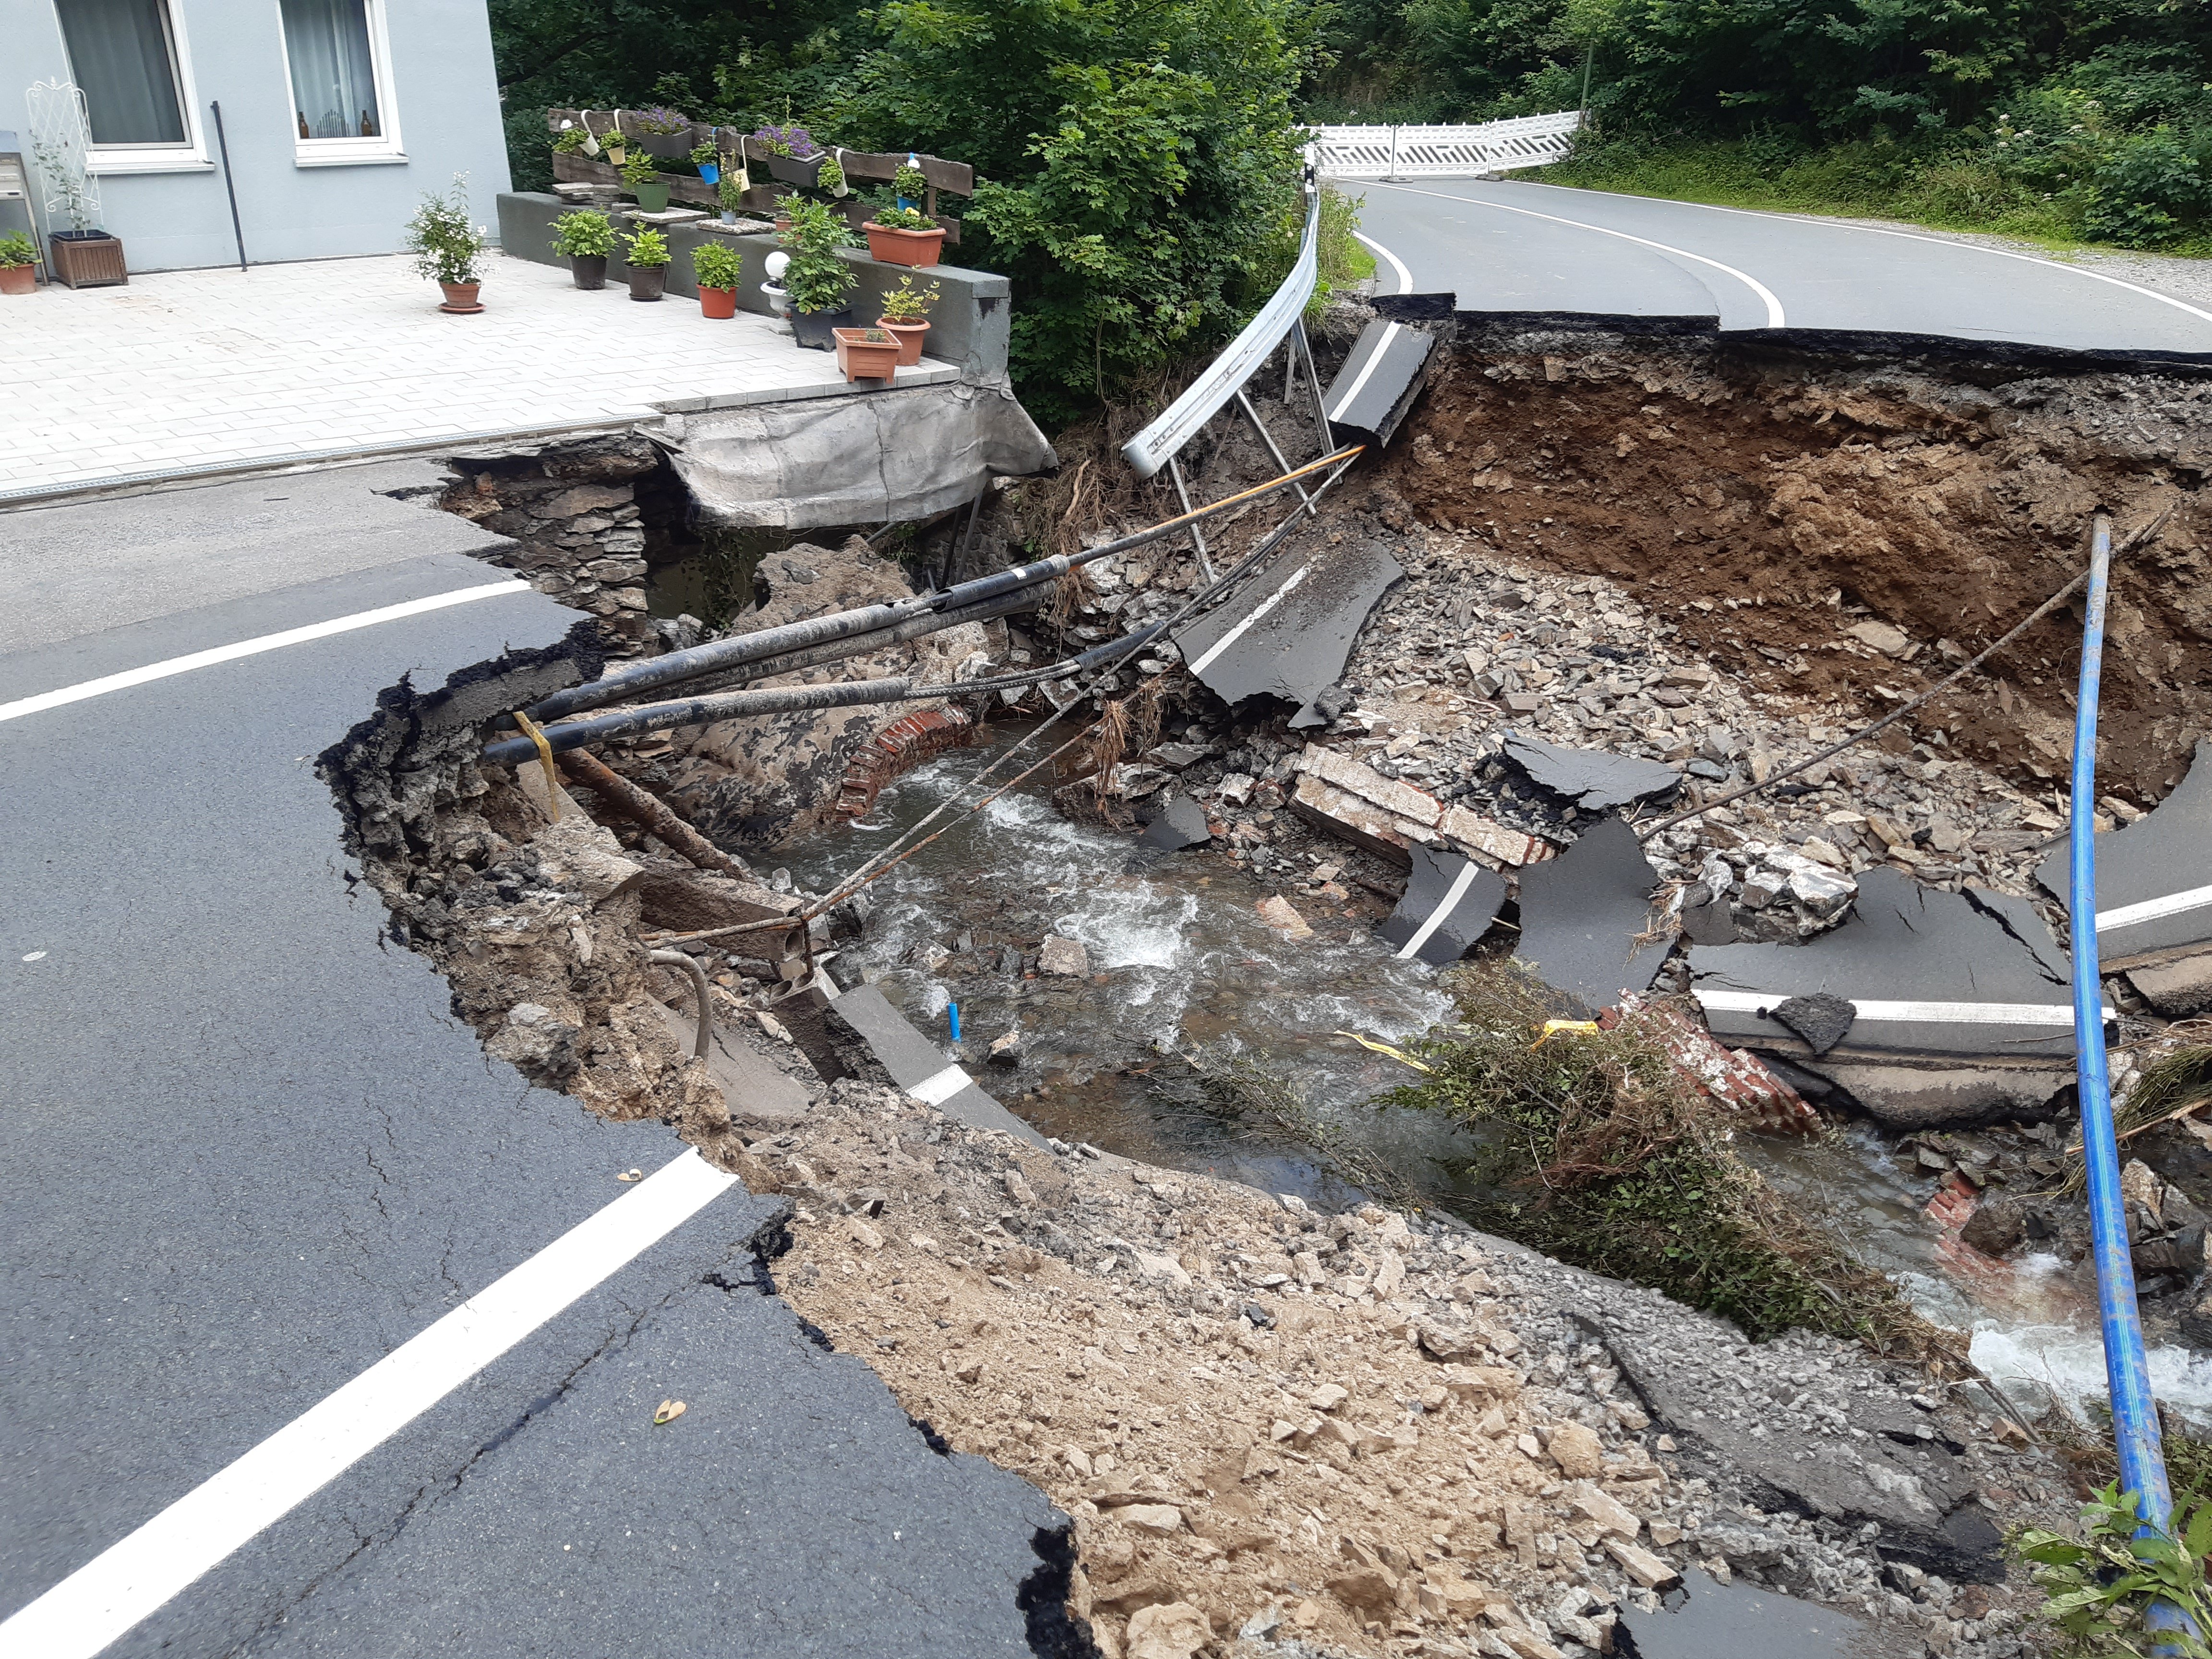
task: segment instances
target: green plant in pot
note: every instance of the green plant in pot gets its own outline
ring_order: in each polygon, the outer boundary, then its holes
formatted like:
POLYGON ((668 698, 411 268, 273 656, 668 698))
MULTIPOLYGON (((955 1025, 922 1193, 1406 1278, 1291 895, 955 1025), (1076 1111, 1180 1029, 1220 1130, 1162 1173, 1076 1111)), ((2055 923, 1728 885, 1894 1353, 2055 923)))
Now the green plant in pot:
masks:
POLYGON ((664 297, 667 267, 672 256, 664 234, 650 228, 623 236, 630 296, 634 301, 657 301, 664 297))
POLYGON ((884 295, 878 326, 890 334, 900 343, 899 364, 910 367, 918 365, 929 328, 928 313, 941 297, 941 285, 935 283, 917 289, 913 275, 901 276, 897 287, 884 295))
POLYGON ((720 177, 720 153, 714 139, 711 137, 695 147, 690 153, 690 159, 698 171, 702 182, 711 186, 718 184, 720 177))
POLYGON ((580 210, 565 214, 555 220, 553 245, 556 252, 569 260, 575 288, 594 292, 605 287, 608 258, 614 252, 615 233, 605 214, 580 210))
POLYGON ((789 296, 795 337, 803 348, 834 349, 834 329, 851 323, 851 310, 847 298, 859 280, 851 264, 839 257, 837 250, 854 245, 854 237, 842 215, 827 204, 793 197, 779 204, 789 211, 791 223, 777 235, 778 244, 789 256, 781 283, 789 296))
POLYGON ((465 173, 456 173, 448 193, 428 193, 408 223, 402 246, 414 256, 417 275, 439 283, 446 298, 441 310, 459 315, 483 311, 477 297, 481 282, 481 264, 489 243, 483 227, 473 224, 469 216, 465 173))
POLYGON ((20 233, 11 233, 0 238, 0 295, 26 295, 34 293, 36 285, 36 247, 28 236, 20 233))
POLYGON ((703 315, 708 319, 726 319, 734 316, 738 290, 743 281, 743 264, 738 253, 720 241, 709 239, 692 253, 692 269, 703 315))
POLYGON ((780 127, 770 125, 757 129, 750 137, 755 149, 763 155, 774 179, 805 188, 817 185, 827 155, 805 129, 796 125, 780 127))
POLYGON ((665 212, 669 204, 669 185, 659 179, 651 158, 641 151, 630 156, 622 167, 622 177, 624 185, 636 199, 641 211, 653 213, 665 212))
POLYGON ((839 367, 848 383, 859 380, 880 380, 888 382, 893 378, 899 356, 899 343, 881 328, 838 327, 833 331, 839 367))
POLYGON ((665 159, 678 159, 686 155, 691 148, 688 141, 690 126, 689 118, 678 112, 660 107, 631 112, 627 126, 641 149, 665 159))
POLYGON ((723 174, 716 186, 718 198, 722 205, 721 220, 726 223, 735 223, 739 210, 744 205, 744 197, 750 185, 744 167, 739 166, 732 171, 723 174))
POLYGON ((866 228, 870 256, 883 263, 919 267, 938 264, 945 232, 936 222, 915 208, 895 207, 881 210, 871 218, 866 228))
POLYGON ((565 121, 552 139, 552 151, 557 155, 582 155, 587 153, 588 131, 581 124, 573 121, 565 121))

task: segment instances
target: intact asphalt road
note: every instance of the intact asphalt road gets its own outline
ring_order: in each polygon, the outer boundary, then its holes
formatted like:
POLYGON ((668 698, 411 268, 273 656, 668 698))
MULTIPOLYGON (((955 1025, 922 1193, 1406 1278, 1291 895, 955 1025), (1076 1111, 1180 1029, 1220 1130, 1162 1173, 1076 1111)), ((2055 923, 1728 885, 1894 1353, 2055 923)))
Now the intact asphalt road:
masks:
POLYGON ((2081 267, 1920 233, 1516 181, 1421 179, 1399 182, 1346 181, 1340 188, 1363 199, 1360 230, 1379 254, 1379 293, 1455 292, 1459 310, 1564 312, 1634 316, 1717 316, 1723 330, 1788 329, 1879 331, 2111 352, 2212 353, 2212 310, 2081 267))
MULTIPOLYGON (((823 1352, 757 1278, 750 1243, 775 1205, 709 1175, 659 1122, 610 1124, 485 1057, 430 965, 381 938, 382 906, 340 850, 338 815, 312 763, 405 672, 426 686, 503 649, 557 641, 575 615, 523 590, 329 635, 28 713, 8 704, 196 652, 502 580, 462 550, 488 539, 465 522, 380 492, 423 492, 434 468, 392 463, 1 514, 0 750, 8 759, 10 833, 0 848, 0 1066, 7 1077, 9 1186, 0 1237, 0 1654, 47 1659, 73 1655, 1024 1655, 1032 1651, 1016 1595, 1055 1516, 1036 1489, 977 1459, 936 1455, 860 1358, 823 1352), (362 1374, 522 1263, 544 1273, 562 1234, 643 1215, 646 1247, 467 1376, 380 1431, 362 1374), (298 1476, 302 1415, 355 1379, 306 1449, 358 1442, 295 1505, 264 1495, 298 1476), (283 1455, 243 1488, 239 1459, 282 1430, 283 1455), (181 1533, 147 1524, 199 1487, 181 1533), (655 1430, 653 1407, 672 1395, 690 1409, 655 1430), (696 1208, 652 1209, 688 1180, 696 1208)), ((483 1340, 484 1301, 438 1331, 483 1340)))

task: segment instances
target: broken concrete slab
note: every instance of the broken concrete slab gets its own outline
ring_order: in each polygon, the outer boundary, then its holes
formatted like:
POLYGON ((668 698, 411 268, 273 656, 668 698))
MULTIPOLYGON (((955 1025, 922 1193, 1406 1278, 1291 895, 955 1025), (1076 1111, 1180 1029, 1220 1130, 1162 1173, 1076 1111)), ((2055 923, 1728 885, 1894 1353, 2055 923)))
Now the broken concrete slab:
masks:
POLYGON ((1715 1035, 1725 1042, 1775 1054, 1801 1069, 1813 1063, 1882 1122, 1901 1128, 1955 1125, 2043 1113, 2072 1083, 2073 1032, 2068 959, 2027 901, 1975 888, 1954 894, 1924 887, 1896 870, 1877 869, 1863 873, 1852 915, 1806 945, 1752 944, 1692 949, 1688 956, 1695 994, 1715 1035), (1844 1036, 1823 1055, 1773 1015, 1785 1000, 1827 994, 1850 1003, 1855 1017, 1844 1036))
MULTIPOLYGON (((2126 827, 2094 836, 2097 927, 2101 968, 2108 971, 2167 963, 2212 950, 2212 739, 2199 740, 2188 774, 2154 810, 2126 827)), ((2037 881, 2064 905, 2069 898, 2069 850, 2062 842, 2038 869, 2037 881)))
POLYGON ((1868 1621, 1833 1607, 1737 1583, 1723 1585, 1694 1568, 1685 1576, 1682 1597, 1671 1597, 1654 1612, 1628 1603, 1620 1607, 1613 1632, 1614 1651, 1631 1659, 1744 1659, 1787 1652, 1794 1659, 1869 1659, 1925 1647, 1916 1636, 1887 1640, 1868 1621))
MULTIPOLYGON (((1177 793, 1161 798, 1149 817, 1147 827, 1138 841, 1140 846, 1173 851, 1204 845, 1211 840, 1211 830, 1204 807, 1188 796, 1177 793)), ((1139 817, 1147 816, 1140 810, 1139 817)))
POLYGON ((1041 1148, 1048 1146, 1044 1137, 981 1090, 963 1069, 915 1029, 874 985, 837 995, 826 1010, 827 1022, 841 1040, 840 1048, 854 1073, 890 1082, 908 1095, 971 1127, 1000 1131, 1041 1148))
POLYGON ((1338 751, 1309 743, 1297 763, 1300 781, 1288 805, 1292 812, 1319 828, 1409 868, 1411 846, 1424 845, 1456 851, 1492 868, 1516 867, 1551 856, 1549 844, 1461 807, 1449 806, 1431 794, 1385 775, 1338 751))
POLYGON ((1613 1005, 1622 993, 1647 990, 1671 948, 1666 944, 1638 944, 1654 924, 1650 896, 1658 880, 1632 829, 1620 817, 1608 817, 1590 827, 1559 858, 1525 869, 1520 878, 1521 943, 1516 955, 1550 985, 1592 1011, 1613 1005))
POLYGON ((1338 444, 1370 443, 1379 448, 1386 444, 1425 386, 1437 337, 1400 320, 1376 319, 1366 325, 1322 399, 1332 440, 1338 444))
MULTIPOLYGON (((711 1037, 706 1059, 711 1076, 721 1091, 733 1121, 750 1130, 788 1128, 805 1119, 812 1103, 805 1085, 750 1048, 739 1033, 719 1020, 711 1037)), ((653 1006, 677 1040, 682 1053, 690 1056, 695 1050, 696 1027, 693 1015, 654 1002, 653 1006)))
POLYGON ((1299 728, 1324 723, 1312 702, 1340 678, 1355 638, 1377 599, 1406 574, 1380 540, 1359 539, 1304 555, 1285 555, 1236 599, 1176 631, 1172 636, 1192 674, 1232 707, 1253 696, 1272 696, 1297 706, 1290 725, 1299 728))
POLYGON ((1602 750, 1569 748, 1519 732, 1508 732, 1504 738, 1504 754, 1540 786, 1589 811, 1601 811, 1668 793, 1680 785, 1681 773, 1659 763, 1602 750))
POLYGON ((2212 951, 2170 962, 2128 969, 2125 975, 2130 984, 2162 1016, 2174 1019, 2190 1018, 2212 1011, 2212 951))
POLYGON ((1415 844, 1409 848, 1412 876, 1395 910, 1378 926, 1379 935, 1396 948, 1399 958, 1416 958, 1439 967, 1460 960, 1488 932, 1506 895, 1504 878, 1463 856, 1415 844))

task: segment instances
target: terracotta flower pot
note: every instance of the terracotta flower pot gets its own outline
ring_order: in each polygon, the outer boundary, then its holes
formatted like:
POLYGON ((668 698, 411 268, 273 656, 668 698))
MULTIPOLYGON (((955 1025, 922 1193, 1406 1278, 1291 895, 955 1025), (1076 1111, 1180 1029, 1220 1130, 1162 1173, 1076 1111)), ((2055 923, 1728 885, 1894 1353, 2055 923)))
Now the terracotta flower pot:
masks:
POLYGON ((27 264, 0 268, 0 295, 28 295, 35 292, 36 282, 35 267, 27 264))
POLYGON ((441 283, 446 298, 439 309, 448 313, 459 314, 471 314, 481 312, 485 308, 477 300, 481 283, 441 283))
POLYGON ((641 301, 658 301, 664 297, 666 272, 666 266, 645 266, 630 265, 626 271, 631 300, 641 301))
POLYGON ((605 288, 608 263, 607 255, 591 256, 574 255, 570 259, 574 285, 578 290, 598 291, 605 288))
POLYGON ((881 263, 913 267, 936 265, 946 232, 940 226, 922 232, 871 223, 865 227, 871 257, 881 263))
POLYGON ((848 383, 861 379, 890 380, 898 362, 901 347, 896 338, 871 343, 866 337, 871 330, 840 327, 834 331, 838 363, 848 383))
POLYGON ((703 317, 716 319, 727 319, 734 317, 737 293, 734 288, 723 289, 702 286, 697 290, 703 317))
POLYGON ((912 367, 919 364, 930 325, 927 321, 900 322, 885 317, 879 319, 877 326, 894 337, 899 344, 898 362, 900 366, 912 367))

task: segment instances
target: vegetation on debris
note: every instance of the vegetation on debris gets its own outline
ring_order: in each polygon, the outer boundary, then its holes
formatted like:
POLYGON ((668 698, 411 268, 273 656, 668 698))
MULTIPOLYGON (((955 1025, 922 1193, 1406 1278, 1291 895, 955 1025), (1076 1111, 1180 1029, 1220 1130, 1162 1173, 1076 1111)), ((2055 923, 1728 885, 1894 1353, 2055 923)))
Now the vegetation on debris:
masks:
POLYGON ((1658 1289, 1675 1299, 1729 1318, 1757 1340, 1800 1327, 1864 1340, 1881 1351, 1926 1358, 1945 1351, 1946 1337, 1911 1312, 1884 1275, 1855 1261, 1814 1224, 1790 1211, 1730 1149, 1731 1124, 1674 1066, 1660 1042, 1629 1021, 1610 1030, 1544 1032, 1557 994, 1515 965, 1492 963, 1462 968, 1449 977, 1461 1025, 1412 1045, 1430 1075, 1388 1096, 1390 1103, 1443 1113, 1473 1128, 1486 1144, 1461 1172, 1474 1223, 1583 1268, 1658 1289))
POLYGON ((2007 1540, 2015 1556, 2031 1565, 2031 1575, 2047 1596, 2038 1615, 2063 1635, 2061 1652, 2070 1659, 2105 1659, 2160 1653, 2212 1659, 2205 1632, 2212 1631, 2212 1595, 2207 1589, 2203 1557, 2212 1549, 2212 1504, 2185 1494, 2174 1504, 2172 1534, 2138 1535, 2140 1492, 2119 1491, 2116 1481, 2097 1492, 2081 1509, 2079 1540, 2043 1528, 2021 1528, 2007 1540), (2159 1603, 2181 1615, 2177 1628, 2152 1628, 2148 1617, 2159 1603))
POLYGON ((416 272, 424 278, 443 283, 464 284, 480 281, 478 266, 489 243, 483 228, 473 223, 470 216, 465 173, 456 173, 447 192, 428 192, 408 223, 402 245, 404 251, 414 255, 416 272))

